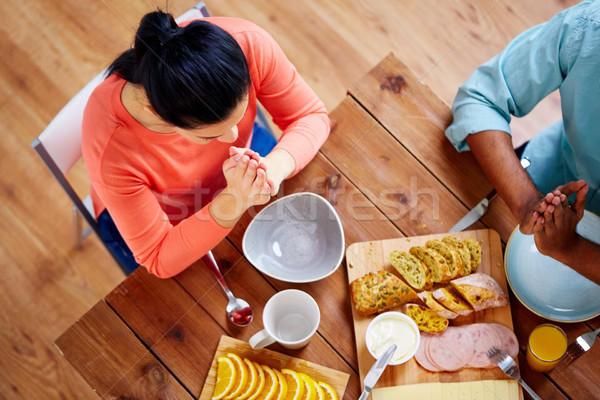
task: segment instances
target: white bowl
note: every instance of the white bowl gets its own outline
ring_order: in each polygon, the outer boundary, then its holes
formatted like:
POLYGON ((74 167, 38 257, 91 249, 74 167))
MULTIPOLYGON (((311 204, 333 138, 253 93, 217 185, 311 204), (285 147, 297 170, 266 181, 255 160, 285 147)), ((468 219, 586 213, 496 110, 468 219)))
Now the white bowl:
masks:
POLYGON ((242 246, 244 254, 248 260, 256 269, 269 276, 282 281, 298 283, 313 282, 324 278, 335 272, 343 260, 345 247, 343 230, 339 217, 330 203, 320 196, 313 193, 305 192, 286 196, 272 203, 259 212, 249 225, 243 237, 242 246))
POLYGON ((397 350, 388 365, 397 365, 402 364, 409 360, 415 355, 420 343, 420 332, 415 322, 408 316, 400 312, 390 311, 381 314, 374 318, 370 323, 367 328, 365 339, 366 345, 368 350, 373 357, 377 359, 387 348, 393 344, 397 344, 397 350))

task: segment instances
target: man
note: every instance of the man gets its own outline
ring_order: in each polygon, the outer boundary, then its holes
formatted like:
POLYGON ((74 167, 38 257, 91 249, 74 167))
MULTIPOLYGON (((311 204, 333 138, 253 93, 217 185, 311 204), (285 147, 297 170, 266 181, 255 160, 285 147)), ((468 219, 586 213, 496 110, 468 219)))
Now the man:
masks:
POLYGON ((534 234, 537 247, 542 252, 570 266, 596 283, 600 283, 600 246, 575 233, 575 227, 583 215, 583 207, 600 215, 600 55, 600 1, 585 1, 558 14, 548 22, 534 27, 517 36, 502 52, 478 68, 459 90, 453 105, 454 120, 445 133, 459 151, 471 150, 488 178, 494 185, 520 222, 520 228, 523 233, 534 234), (560 91, 563 120, 538 133, 528 144, 522 154, 532 162, 527 172, 522 168, 512 147, 509 124, 512 115, 524 116, 541 100, 556 89, 560 91), (569 205, 568 196, 574 201, 569 205))

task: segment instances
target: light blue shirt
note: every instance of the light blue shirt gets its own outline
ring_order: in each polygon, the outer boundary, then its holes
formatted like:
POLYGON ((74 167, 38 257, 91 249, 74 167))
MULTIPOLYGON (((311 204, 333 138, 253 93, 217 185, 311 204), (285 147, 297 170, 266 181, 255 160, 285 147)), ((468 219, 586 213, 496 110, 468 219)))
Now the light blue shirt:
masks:
POLYGON ((558 88, 561 96, 562 121, 540 132, 528 144, 523 155, 528 157, 532 163, 528 171, 534 183, 542 193, 546 193, 565 183, 583 178, 590 185, 585 208, 600 214, 600 72, 600 0, 585 1, 558 14, 548 22, 534 27, 517 36, 502 52, 478 68, 459 89, 452 108, 454 119, 445 134, 459 151, 469 150, 465 140, 468 135, 487 130, 498 130, 510 133, 509 123, 512 115, 520 117, 530 112, 539 101, 558 88))

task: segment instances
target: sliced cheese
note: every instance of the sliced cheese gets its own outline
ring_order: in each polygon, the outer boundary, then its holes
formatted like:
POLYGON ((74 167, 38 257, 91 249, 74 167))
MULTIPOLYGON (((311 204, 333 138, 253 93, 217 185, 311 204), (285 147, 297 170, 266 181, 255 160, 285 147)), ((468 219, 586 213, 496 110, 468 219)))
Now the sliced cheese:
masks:
POLYGON ((487 380, 483 381, 444 383, 436 382, 406 385, 372 389, 372 400, 396 400, 400 398, 426 400, 519 400, 519 387, 517 381, 513 380, 487 380))

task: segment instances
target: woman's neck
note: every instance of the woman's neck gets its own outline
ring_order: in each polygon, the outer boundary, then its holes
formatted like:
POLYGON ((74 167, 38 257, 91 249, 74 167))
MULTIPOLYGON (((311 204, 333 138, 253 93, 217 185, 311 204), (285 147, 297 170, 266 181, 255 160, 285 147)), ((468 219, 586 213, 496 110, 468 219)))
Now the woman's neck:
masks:
POLYGON ((128 82, 124 86, 121 95, 121 102, 129 114, 141 125, 145 128, 151 131, 164 134, 173 133, 173 127, 158 116, 150 104, 142 86, 128 82))

